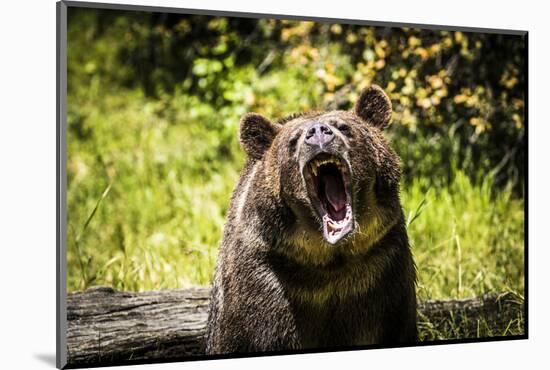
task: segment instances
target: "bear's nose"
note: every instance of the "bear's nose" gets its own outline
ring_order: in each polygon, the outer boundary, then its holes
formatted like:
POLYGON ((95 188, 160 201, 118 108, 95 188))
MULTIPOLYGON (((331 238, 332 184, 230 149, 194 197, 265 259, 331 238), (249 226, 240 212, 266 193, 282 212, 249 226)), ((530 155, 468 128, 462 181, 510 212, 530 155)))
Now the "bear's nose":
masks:
POLYGON ((318 146, 322 148, 333 140, 334 134, 329 126, 320 123, 316 123, 308 129, 305 139, 306 143, 312 146, 318 146))

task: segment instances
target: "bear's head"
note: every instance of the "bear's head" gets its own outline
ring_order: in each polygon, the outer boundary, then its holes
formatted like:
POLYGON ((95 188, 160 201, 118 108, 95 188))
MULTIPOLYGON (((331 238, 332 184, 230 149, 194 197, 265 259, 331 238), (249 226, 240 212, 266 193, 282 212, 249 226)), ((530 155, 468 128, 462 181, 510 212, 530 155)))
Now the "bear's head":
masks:
POLYGON ((382 131, 388 124, 392 115, 391 101, 380 87, 374 85, 363 90, 353 109, 348 111, 315 112, 295 115, 281 122, 272 122, 259 114, 249 113, 242 118, 240 136, 241 144, 251 161, 263 162, 264 175, 269 185, 269 190, 295 215, 297 232, 312 240, 323 240, 330 245, 345 245, 359 237, 374 243, 395 222, 401 213, 399 201, 400 160, 383 137, 382 131))

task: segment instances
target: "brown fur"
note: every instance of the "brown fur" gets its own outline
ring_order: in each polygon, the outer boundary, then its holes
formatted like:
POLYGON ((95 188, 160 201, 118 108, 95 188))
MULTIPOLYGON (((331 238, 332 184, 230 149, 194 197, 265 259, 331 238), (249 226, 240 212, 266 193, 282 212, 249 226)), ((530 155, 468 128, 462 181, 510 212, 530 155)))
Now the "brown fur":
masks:
POLYGON ((232 198, 218 259, 208 322, 207 353, 213 354, 283 350, 345 345, 392 344, 416 341, 417 336, 416 321, 415 270, 408 242, 404 218, 399 198, 400 164, 397 156, 384 139, 381 130, 388 124, 391 113, 389 99, 379 87, 372 87, 363 91, 353 111, 316 112, 295 116, 276 124, 257 114, 247 114, 241 122, 241 143, 249 158, 232 198), (326 243, 320 231, 319 220, 310 203, 299 168, 308 157, 308 148, 304 144, 304 130, 314 121, 330 125, 337 136, 333 148, 351 163, 355 226, 354 233, 335 246, 326 243))

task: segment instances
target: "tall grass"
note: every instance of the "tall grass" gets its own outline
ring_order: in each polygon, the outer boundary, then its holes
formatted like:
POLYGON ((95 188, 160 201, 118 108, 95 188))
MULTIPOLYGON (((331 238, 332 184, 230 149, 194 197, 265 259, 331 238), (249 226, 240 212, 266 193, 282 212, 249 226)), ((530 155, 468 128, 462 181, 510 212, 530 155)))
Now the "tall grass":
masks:
POLYGON ((475 185, 464 172, 457 170, 449 186, 430 190, 426 193, 422 178, 413 180, 410 185, 404 185, 402 189, 402 198, 405 212, 414 213, 419 204, 424 204, 420 213, 408 227, 408 231, 418 271, 418 294, 421 299, 432 298, 460 298, 479 295, 489 292, 512 291, 522 294, 524 285, 523 271, 524 267, 523 252, 524 248, 523 231, 524 221, 523 200, 514 198, 511 187, 496 191, 492 185, 492 177, 488 176, 475 185))
POLYGON ((107 284, 119 289, 142 291, 153 289, 170 288, 209 283, 216 260, 216 253, 231 191, 237 179, 242 157, 232 155, 238 152, 236 138, 224 143, 220 137, 218 123, 212 122, 213 114, 207 117, 189 110, 181 110, 180 125, 174 125, 156 113, 160 103, 150 103, 138 95, 113 97, 101 101, 106 105, 99 108, 94 104, 80 106, 79 113, 85 118, 70 123, 68 163, 68 286, 69 290, 83 289, 93 284, 107 284), (87 136, 78 137, 79 132, 85 132, 87 136))

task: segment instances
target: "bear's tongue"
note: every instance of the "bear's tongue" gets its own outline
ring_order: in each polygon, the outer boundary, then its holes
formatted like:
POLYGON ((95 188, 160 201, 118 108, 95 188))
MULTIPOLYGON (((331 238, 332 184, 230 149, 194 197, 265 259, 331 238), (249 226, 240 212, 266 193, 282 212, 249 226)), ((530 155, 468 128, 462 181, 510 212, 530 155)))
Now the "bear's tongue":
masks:
POLYGON ((323 183, 325 191, 326 198, 332 207, 334 211, 338 212, 344 209, 346 205, 346 196, 343 184, 341 177, 334 174, 325 174, 322 178, 323 183))

